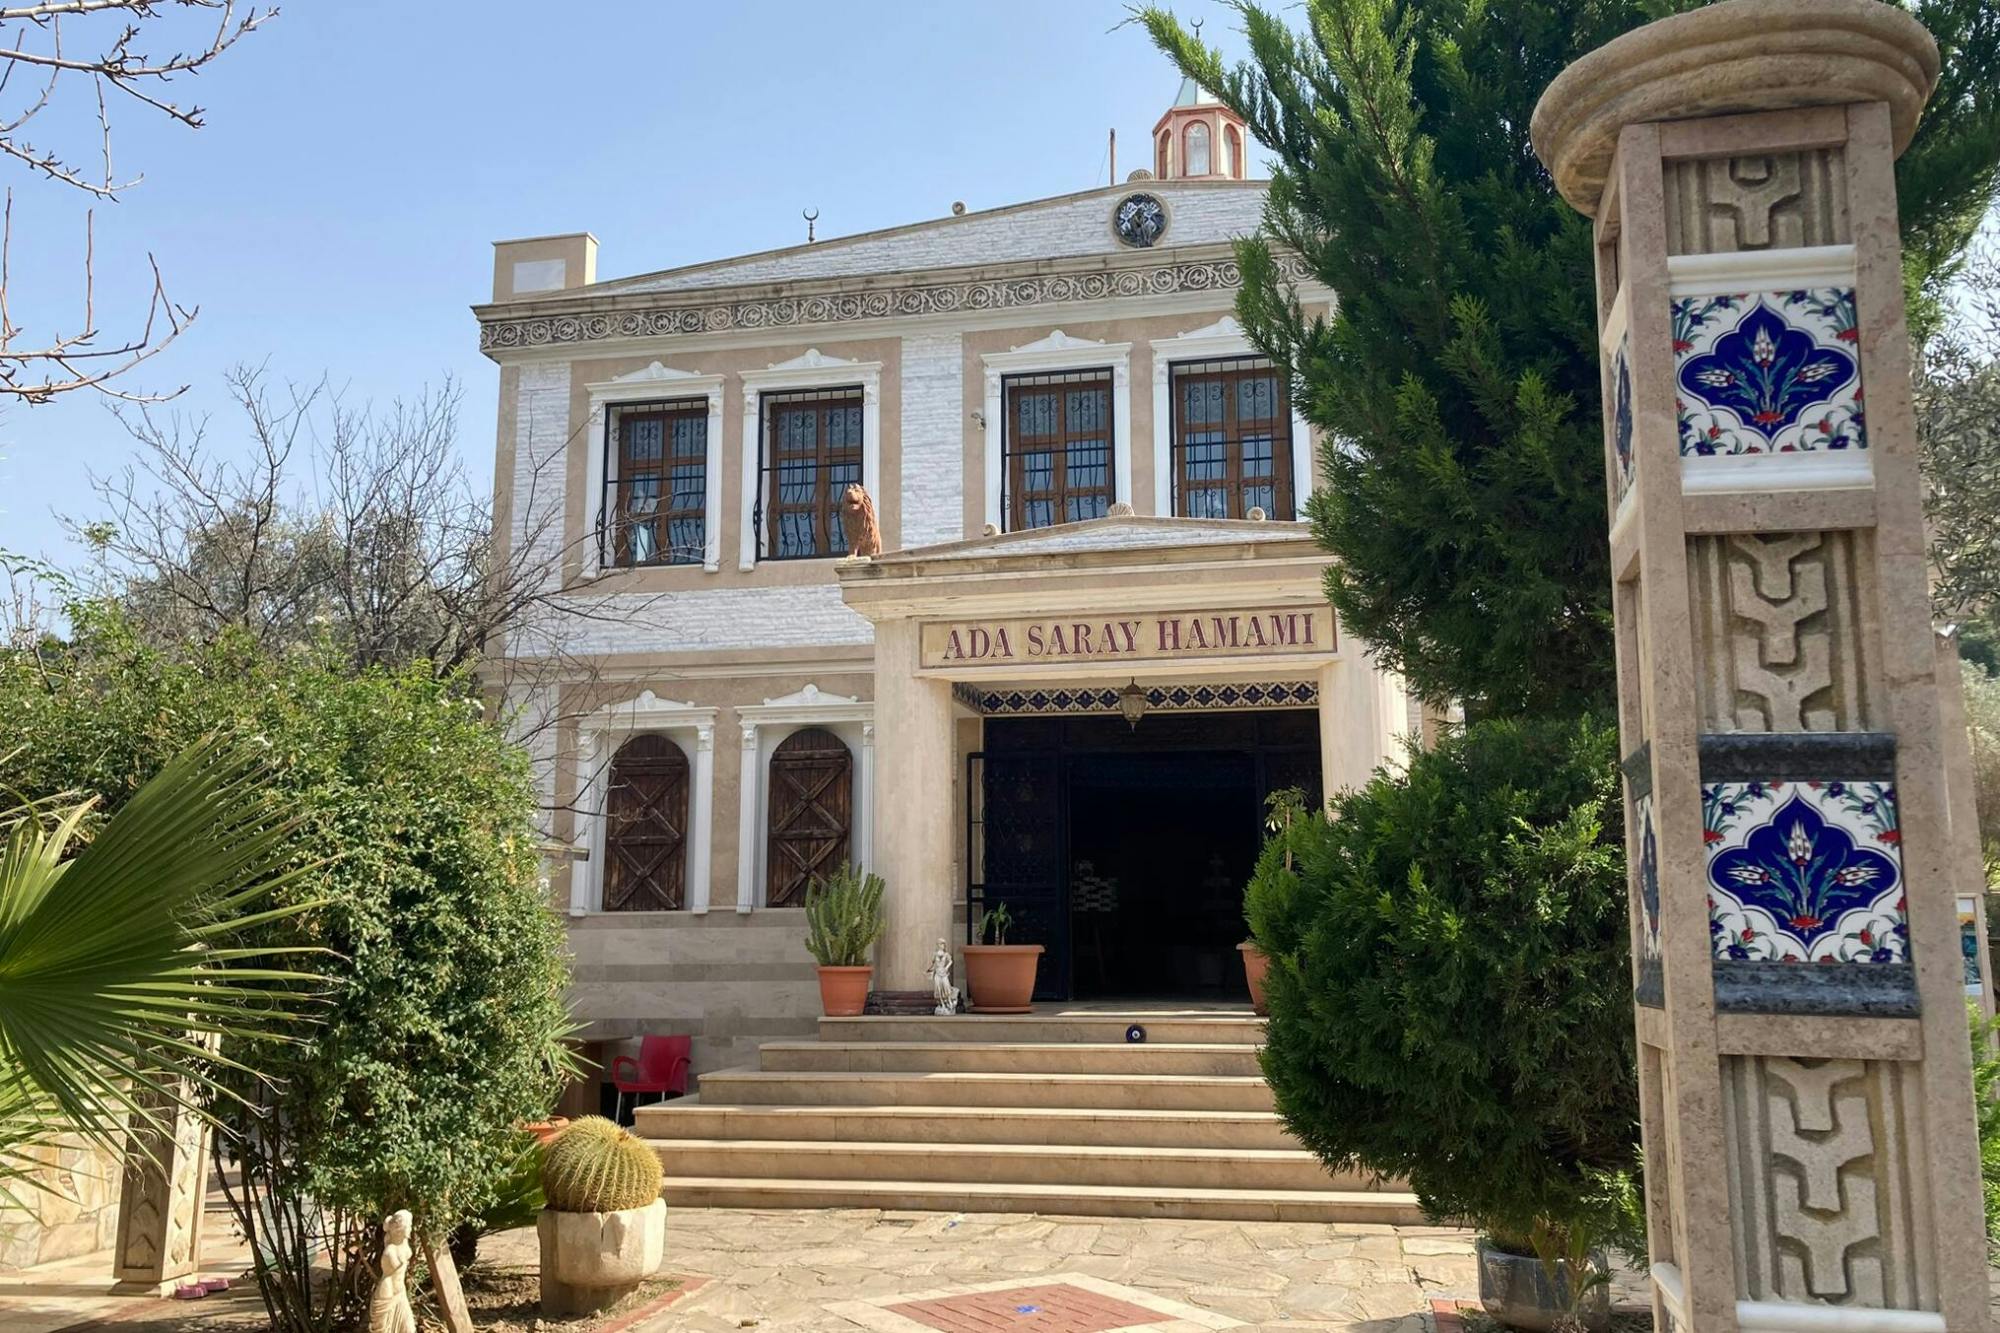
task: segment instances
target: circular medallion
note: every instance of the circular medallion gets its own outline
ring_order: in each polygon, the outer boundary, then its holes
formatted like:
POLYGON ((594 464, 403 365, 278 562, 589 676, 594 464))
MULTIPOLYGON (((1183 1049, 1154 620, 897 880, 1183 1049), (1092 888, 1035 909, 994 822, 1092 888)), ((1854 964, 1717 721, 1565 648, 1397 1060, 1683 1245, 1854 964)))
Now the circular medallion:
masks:
POLYGON ((1167 230, 1168 216, 1165 204, 1155 195, 1141 192, 1125 196, 1115 205, 1112 220, 1114 233, 1122 243, 1137 248, 1148 248, 1157 243, 1167 230))

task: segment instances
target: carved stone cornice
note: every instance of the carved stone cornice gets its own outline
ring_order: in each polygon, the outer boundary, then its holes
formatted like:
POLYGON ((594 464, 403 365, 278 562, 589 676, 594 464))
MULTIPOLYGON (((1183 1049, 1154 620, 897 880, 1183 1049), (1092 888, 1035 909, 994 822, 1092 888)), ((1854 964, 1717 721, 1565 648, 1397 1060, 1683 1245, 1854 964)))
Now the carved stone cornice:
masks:
MULTIPOLYGON (((799 291, 799 284, 775 285, 758 297, 712 289, 706 292, 647 293, 642 305, 626 294, 614 309, 510 312, 503 306, 480 307, 480 350, 492 354, 542 347, 563 347, 667 336, 810 328, 873 320, 932 316, 1237 289, 1242 273, 1233 257, 1176 260, 1082 271, 1032 271, 1015 276, 945 277, 861 290, 799 291)), ((1310 281, 1311 273, 1297 256, 1281 255, 1278 261, 1283 275, 1294 281, 1310 281)))

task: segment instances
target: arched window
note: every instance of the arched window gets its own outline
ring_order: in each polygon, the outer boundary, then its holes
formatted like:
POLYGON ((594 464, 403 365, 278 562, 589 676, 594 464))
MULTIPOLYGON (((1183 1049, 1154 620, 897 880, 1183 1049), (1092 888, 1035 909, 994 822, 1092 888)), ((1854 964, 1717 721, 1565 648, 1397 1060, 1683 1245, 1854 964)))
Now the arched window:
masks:
POLYGON ((1195 122, 1188 126, 1185 136, 1185 175, 1193 178, 1210 174, 1210 139, 1207 124, 1195 122))
POLYGON ((828 875, 849 860, 852 813, 852 758, 846 746, 831 731, 811 727, 791 735, 775 749, 770 764, 766 905, 776 907, 802 905, 806 888, 815 877, 828 875))
POLYGON ((1163 130, 1158 137, 1157 146, 1156 176, 1163 180, 1169 178, 1171 135, 1171 131, 1163 130))
POLYGON ((1241 179, 1243 174, 1242 150, 1240 134, 1234 126, 1225 126, 1224 133, 1223 174, 1233 179, 1241 179))
POLYGON ((602 904, 605 911, 681 910, 685 905, 685 855, 689 800, 689 764, 679 746, 662 735, 638 735, 621 745, 611 761, 607 799, 602 904))

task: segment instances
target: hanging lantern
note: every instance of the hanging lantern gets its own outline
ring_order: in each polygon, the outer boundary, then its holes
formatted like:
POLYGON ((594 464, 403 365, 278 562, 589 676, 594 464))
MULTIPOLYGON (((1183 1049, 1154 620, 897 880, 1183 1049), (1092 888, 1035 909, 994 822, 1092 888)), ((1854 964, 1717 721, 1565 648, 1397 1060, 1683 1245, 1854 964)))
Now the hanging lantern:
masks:
POLYGON ((1148 705, 1145 691, 1132 680, 1118 693, 1118 710, 1131 728, 1135 729, 1147 710, 1148 705))

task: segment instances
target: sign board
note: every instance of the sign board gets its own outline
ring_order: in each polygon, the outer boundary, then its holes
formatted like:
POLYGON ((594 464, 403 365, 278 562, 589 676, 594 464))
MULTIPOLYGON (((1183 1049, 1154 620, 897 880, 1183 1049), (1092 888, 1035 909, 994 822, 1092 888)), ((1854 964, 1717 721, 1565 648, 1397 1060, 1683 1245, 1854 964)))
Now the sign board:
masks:
POLYGON ((1324 603, 1183 612, 1110 613, 1105 615, 935 621, 922 624, 920 647, 922 668, 1007 667, 1047 664, 1090 664, 1326 655, 1335 649, 1332 609, 1324 603))

